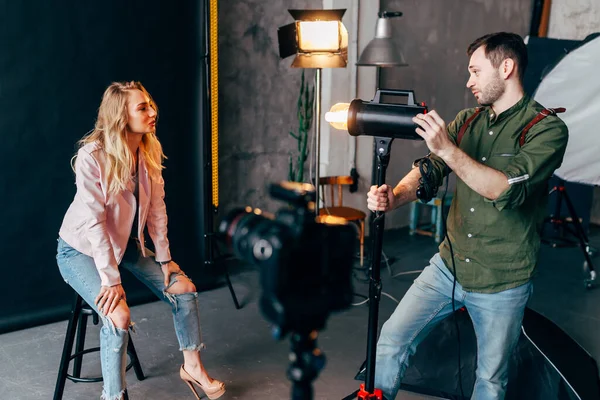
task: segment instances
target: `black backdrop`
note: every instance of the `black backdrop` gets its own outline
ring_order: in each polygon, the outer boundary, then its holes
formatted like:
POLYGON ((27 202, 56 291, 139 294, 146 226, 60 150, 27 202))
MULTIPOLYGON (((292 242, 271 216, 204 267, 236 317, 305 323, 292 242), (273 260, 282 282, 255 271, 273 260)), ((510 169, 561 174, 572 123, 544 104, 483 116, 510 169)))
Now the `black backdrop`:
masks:
MULTIPOLYGON (((75 142, 92 128, 103 91, 112 81, 141 80, 158 103, 160 114, 157 132, 168 158, 164 172, 172 254, 200 288, 210 284, 203 276, 203 250, 201 244, 204 200, 202 168, 205 150, 202 144, 206 107, 206 82, 204 18, 206 2, 127 1, 108 0, 103 2, 73 1, 68 5, 42 0, 14 1, 0 0, 0 158, 2 165, 0 184, 2 202, 0 208, 0 270, 2 285, 0 292, 0 333, 66 318, 69 309, 72 291, 61 278, 55 261, 57 233, 63 216, 75 193, 74 177, 69 162, 76 150, 75 142)), ((133 304, 149 300, 151 293, 126 274, 123 278, 129 302, 133 304)))

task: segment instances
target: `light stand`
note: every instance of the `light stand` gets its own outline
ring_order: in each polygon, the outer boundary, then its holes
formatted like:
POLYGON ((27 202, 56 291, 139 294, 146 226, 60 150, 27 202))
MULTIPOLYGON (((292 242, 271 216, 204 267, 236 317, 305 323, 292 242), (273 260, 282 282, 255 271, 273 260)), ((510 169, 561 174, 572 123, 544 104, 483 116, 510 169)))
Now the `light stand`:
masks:
MULTIPOLYGON (((550 194, 555 193, 557 196, 554 216, 552 215, 543 222, 552 224, 554 230, 558 231, 560 227, 568 231, 575 237, 584 256, 584 270, 589 273, 589 277, 584 279, 584 284, 587 289, 591 289, 596 281, 597 275, 591 257, 593 253, 587 236, 582 226, 573 204, 570 199, 565 187, 565 181, 561 179, 557 185, 550 190, 550 194), (563 198, 565 202, 570 215, 570 220, 561 217, 561 211, 563 198), (570 224, 574 225, 574 229, 571 229, 570 224)), ((542 241, 554 247, 562 247, 557 241, 547 238, 542 238, 542 241)), ((571 246, 575 244, 565 240, 564 244, 571 246)))
MULTIPOLYGON (((346 129, 351 136, 367 135, 375 137, 377 187, 385 184, 385 176, 390 157, 390 147, 394 138, 400 138, 414 140, 423 140, 415 131, 416 126, 412 120, 417 114, 426 113, 428 109, 424 103, 416 104, 413 91, 395 90, 377 90, 372 102, 366 102, 356 98, 349 104, 342 103, 334 105, 326 115, 326 119, 335 129, 346 129), (382 94, 392 96, 407 96, 407 105, 381 103, 382 94)), ((357 398, 361 400, 374 399, 382 399, 382 391, 374 387, 379 304, 381 296, 381 285, 380 274, 385 216, 384 212, 375 212, 371 224, 371 230, 373 237, 371 251, 371 265, 369 271, 369 308, 366 369, 365 382, 361 384, 359 389, 342 400, 348 400, 357 398)))
MULTIPOLYGON (((385 218, 385 213, 378 211, 373 213, 375 217, 372 220, 371 231, 373 234, 369 287, 369 311, 367 345, 367 354, 365 382, 359 386, 361 388, 343 399, 348 400, 356 398, 361 399, 377 399, 381 400, 383 397, 380 389, 376 389, 374 385, 375 377, 375 370, 379 307, 381 296, 381 282, 380 275, 381 259, 385 218)), ((393 138, 377 137, 375 139, 377 158, 377 186, 382 186, 385 182, 385 177, 390 158, 390 149, 393 138)))
POLYGON ((302 68, 316 68, 315 84, 316 90, 315 113, 315 179, 314 184, 316 188, 315 211, 317 216, 319 215, 320 201, 319 181, 320 177, 321 109, 321 82, 322 68, 345 68, 347 64, 348 32, 341 21, 346 9, 336 9, 332 10, 288 10, 295 22, 278 29, 278 36, 280 59, 296 55, 291 67, 302 68))
MULTIPOLYGON (((361 384, 359 389, 342 400, 349 400, 357 398, 362 400, 373 399, 383 400, 383 397, 381 389, 376 389, 374 384, 375 378, 376 348, 377 344, 378 320, 379 307, 381 296, 381 281, 380 277, 381 259, 385 218, 385 213, 380 211, 371 213, 373 217, 371 228, 373 234, 373 238, 371 252, 371 261, 369 285, 369 315, 368 322, 367 351, 365 382, 361 384)), ((376 174, 376 186, 384 185, 386 173, 390 158, 390 149, 393 138, 377 137, 374 139, 376 146, 377 161, 376 174)))
MULTIPOLYGON (((358 66, 372 66, 376 67, 376 84, 378 90, 380 80, 381 68, 398 67, 408 66, 403 53, 402 47, 394 37, 392 33, 391 18, 401 17, 403 12, 379 11, 376 27, 375 37, 370 41, 362 52, 360 57, 356 64, 358 66)), ((376 143, 374 140, 373 147, 373 165, 377 164, 377 156, 376 143)), ((376 182, 376 171, 374 167, 372 170, 371 183, 373 186, 376 182)), ((369 224, 372 225, 373 215, 369 216, 369 224)))
POLYGON ((201 237, 200 246, 201 256, 204 260, 204 265, 210 269, 223 263, 226 282, 236 309, 241 308, 230 279, 226 257, 218 253, 218 247, 216 235, 214 231, 214 217, 219 204, 218 190, 219 186, 218 177, 218 43, 216 39, 218 35, 218 5, 216 0, 202 1, 203 13, 204 17, 199 19, 199 35, 205 39, 200 41, 201 47, 200 54, 206 54, 210 56, 203 56, 200 65, 199 109, 197 115, 197 120, 199 135, 199 146, 200 150, 195 168, 199 177, 198 207, 196 207, 201 237))
POLYGON ((320 214, 320 192, 319 188, 321 148, 321 88, 322 90, 321 78, 322 68, 317 68, 315 78, 315 117, 316 115, 315 124, 315 139, 316 143, 315 154, 315 185, 316 189, 315 198, 315 213, 318 217, 320 214))

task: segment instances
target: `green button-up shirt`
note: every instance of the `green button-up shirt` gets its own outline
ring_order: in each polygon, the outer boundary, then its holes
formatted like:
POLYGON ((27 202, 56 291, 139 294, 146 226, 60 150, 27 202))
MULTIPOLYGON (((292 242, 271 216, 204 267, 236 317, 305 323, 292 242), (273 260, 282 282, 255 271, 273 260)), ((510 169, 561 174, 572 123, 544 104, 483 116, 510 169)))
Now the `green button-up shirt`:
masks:
MULTIPOLYGON (((547 207, 547 181, 562 162, 568 139, 568 129, 558 116, 547 116, 528 131, 523 147, 518 144, 523 128, 544 108, 526 95, 519 102, 499 115, 494 115, 491 107, 485 107, 469 125, 459 145, 460 149, 476 161, 495 169, 505 174, 510 187, 493 201, 485 198, 470 188, 458 176, 456 188, 447 221, 447 231, 453 249, 457 280, 467 291, 493 293, 519 286, 529 281, 535 271, 540 243, 540 234, 547 207)), ((455 144, 459 129, 476 109, 468 109, 460 112, 448 128, 449 135, 455 144)), ((435 183, 441 186, 446 166, 442 159, 432 154, 432 174, 435 183)), ((452 271, 452 259, 447 237, 440 245, 440 253, 447 267, 452 271)))

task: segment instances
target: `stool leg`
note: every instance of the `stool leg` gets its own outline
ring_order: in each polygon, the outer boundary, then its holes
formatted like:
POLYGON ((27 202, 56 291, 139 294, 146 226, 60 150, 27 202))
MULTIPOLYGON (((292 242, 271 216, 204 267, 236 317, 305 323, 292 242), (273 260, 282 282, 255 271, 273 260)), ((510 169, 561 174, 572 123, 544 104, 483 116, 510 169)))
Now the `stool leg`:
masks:
POLYGON ((53 400, 61 400, 63 395, 69 365, 69 361, 75 337, 76 326, 81 312, 81 297, 76 293, 72 308, 65 339, 61 360, 60 362, 53 400))
MULTIPOLYGON (((87 322, 88 316, 84 313, 80 315, 76 338, 75 347, 75 354, 84 350, 85 338, 87 327, 87 322)), ((81 375, 81 369, 83 357, 83 354, 82 354, 74 358, 73 371, 73 377, 79 378, 81 375)))
POLYGON ((130 334, 127 346, 128 348, 127 350, 129 355, 131 358, 132 363, 136 376, 140 381, 145 379, 145 377, 134 346, 130 334))

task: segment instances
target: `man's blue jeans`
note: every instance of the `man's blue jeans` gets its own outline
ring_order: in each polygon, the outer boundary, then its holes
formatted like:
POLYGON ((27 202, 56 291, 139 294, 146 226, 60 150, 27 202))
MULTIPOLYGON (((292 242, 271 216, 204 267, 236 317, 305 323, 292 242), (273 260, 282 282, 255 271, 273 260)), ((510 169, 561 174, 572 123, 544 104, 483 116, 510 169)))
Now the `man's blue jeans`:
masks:
MULTIPOLYGON (((121 399, 126 386, 125 377, 126 353, 129 334, 128 330, 118 328, 97 307, 94 301, 100 290, 101 282, 93 258, 83 254, 73 248, 59 237, 57 252, 57 262, 61 275, 102 318, 103 326, 100 330, 100 338, 102 373, 104 384, 102 399, 109 400, 121 399)), ((127 269, 154 292, 159 298, 171 306, 177 339, 181 350, 199 351, 202 347, 199 312, 198 293, 171 294, 166 291, 177 282, 178 274, 171 274, 169 286, 165 287, 163 274, 159 264, 155 261, 154 254, 146 248, 149 257, 143 257, 139 249, 140 243, 131 239, 119 268, 127 269)))
MULTIPOLYGON (((452 295, 453 277, 450 271, 445 265, 439 254, 436 254, 404 296, 392 315, 383 325, 377 346, 375 386, 381 389, 388 400, 393 400, 398 391, 410 358, 415 352, 418 345, 439 322, 452 313, 452 295)), ((512 289, 490 294, 466 292, 457 281, 455 291, 455 308, 466 306, 472 321, 477 339, 477 367, 472 399, 482 400, 503 399, 505 395, 508 377, 508 363, 511 354, 518 340, 525 307, 532 291, 531 282, 512 289)))

